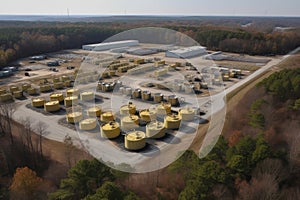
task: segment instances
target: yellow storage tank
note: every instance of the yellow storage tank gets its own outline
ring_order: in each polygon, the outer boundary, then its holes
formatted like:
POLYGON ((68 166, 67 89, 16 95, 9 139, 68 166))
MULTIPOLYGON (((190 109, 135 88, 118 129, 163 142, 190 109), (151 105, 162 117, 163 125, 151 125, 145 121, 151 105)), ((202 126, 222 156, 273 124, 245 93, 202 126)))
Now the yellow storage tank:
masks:
POLYGON ((39 93, 38 92, 36 88, 33 88, 31 87, 27 89, 27 93, 30 95, 34 95, 39 93))
POLYGON ((51 85, 47 84, 45 85, 41 85, 40 88, 40 92, 48 92, 52 90, 51 85))
POLYGON ((108 78, 109 77, 109 73, 107 72, 103 72, 101 75, 102 78, 108 78))
POLYGON ((78 97, 76 96, 69 96, 64 99, 64 104, 66 107, 70 107, 74 105, 77 105, 78 103, 78 97))
POLYGON ((82 92, 80 95, 80 99, 83 101, 91 101, 95 99, 95 95, 94 92, 90 91, 86 91, 88 92, 82 92))
POLYGON ((141 98, 141 91, 142 93, 141 89, 135 89, 133 92, 133 98, 141 98))
POLYGON ((14 98, 22 98, 23 96, 23 92, 20 90, 16 91, 14 91, 13 94, 14 98))
POLYGON ((163 95, 160 93, 155 93, 153 97, 155 103, 161 103, 163 100, 163 95))
POLYGON ((82 114, 82 112, 70 112, 72 113, 68 113, 66 116, 66 119, 68 123, 77 123, 81 121, 83 117, 82 114))
POLYGON ((13 96, 9 93, 4 94, 0 95, 0 101, 5 102, 12 100, 13 100, 13 96))
POLYGON ((128 105, 125 105, 121 106, 120 110, 120 114, 123 115, 134 115, 136 112, 136 106, 131 102, 129 102, 128 105))
POLYGON ((57 78, 53 78, 53 83, 55 83, 60 82, 60 78, 56 77, 57 78))
POLYGON ((195 109, 193 109, 189 107, 185 108, 179 110, 179 115, 182 119, 182 121, 192 121, 194 119, 195 115, 195 109))
POLYGON ((61 102, 64 101, 64 97, 62 93, 54 93, 50 94, 50 101, 57 101, 61 102))
POLYGON ((125 148, 129 150, 139 150, 145 147, 146 145, 146 136, 144 132, 140 131, 133 131, 126 134, 124 139, 125 141, 125 148))
POLYGON ((21 85, 22 89, 22 91, 27 91, 27 89, 31 88, 31 84, 25 83, 21 85))
POLYGON ((142 94, 142 100, 146 101, 150 100, 151 94, 151 92, 147 91, 143 91, 142 94))
POLYGON ((65 87, 63 86, 65 86, 63 82, 57 82, 55 83, 54 84, 54 88, 57 89, 61 89, 65 87))
POLYGON ((229 81, 229 76, 227 75, 225 75, 222 77, 223 81, 229 81))
POLYGON ((168 97, 168 101, 171 105, 172 106, 177 106, 179 103, 178 97, 175 95, 171 95, 169 96, 168 97))
POLYGON ((171 104, 166 102, 165 104, 164 102, 162 103, 156 107, 156 114, 161 116, 163 115, 167 115, 171 113, 171 104))
POLYGON ((61 78, 63 82, 71 80, 70 79, 70 77, 65 75, 64 74, 61 78))
POLYGON ((101 114, 100 120, 103 122, 115 121, 113 120, 115 120, 115 116, 114 116, 113 112, 109 111, 107 112, 103 112, 105 113, 101 114))
POLYGON ((90 108, 87 110, 87 115, 90 117, 100 117, 101 113, 101 107, 99 106, 95 106, 90 108))
POLYGON ((115 70, 111 70, 110 72, 109 70, 109 76, 115 76, 116 75, 116 71, 115 70))
POLYGON ((10 92, 12 93, 16 91, 19 91, 19 88, 16 86, 10 86, 10 92))
POLYGON ((101 137, 111 139, 115 138, 119 136, 121 131, 120 128, 119 123, 112 121, 107 123, 106 123, 101 126, 101 137))
POLYGON ((131 116, 126 116, 121 119, 121 128, 125 130, 128 130, 133 129, 138 127, 139 121, 139 117, 136 115, 129 115, 131 116))
POLYGON ((208 89, 208 84, 205 82, 201 82, 200 84, 200 88, 204 89, 208 89))
POLYGON ((45 102, 46 102, 44 98, 33 98, 32 101, 32 106, 35 107, 44 107, 45 102))
POLYGON ((149 138, 160 138, 164 137, 166 133, 166 128, 165 130, 164 123, 162 122, 157 121, 154 121, 150 122, 150 123, 146 125, 146 137, 149 138))
POLYGON ((74 88, 66 90, 67 96, 78 96, 79 94, 79 90, 74 88))
POLYGON ((71 81, 70 80, 66 80, 65 82, 64 80, 64 86, 67 87, 71 87, 72 85, 71 86, 71 81))
POLYGON ((141 110, 139 114, 141 119, 142 120, 146 122, 149 122, 156 119, 156 112, 155 110, 143 109, 145 110, 141 110))
POLYGON ((179 129, 181 121, 181 117, 175 114, 167 116, 166 116, 164 120, 164 124, 165 128, 170 129, 179 129))
POLYGON ((87 118, 89 119, 85 119, 79 122, 79 126, 80 130, 91 130, 95 129, 97 125, 97 121, 96 118, 87 118))
POLYGON ((7 90, 5 89, 1 89, 0 91, 0 95, 6 94, 7 92, 7 90))
POLYGON ((144 63, 146 61, 143 59, 134 59, 134 64, 138 65, 144 63))
POLYGON ((44 104, 44 107, 45 111, 50 112, 54 112, 60 110, 60 106, 59 101, 55 100, 57 101, 51 101, 44 104))

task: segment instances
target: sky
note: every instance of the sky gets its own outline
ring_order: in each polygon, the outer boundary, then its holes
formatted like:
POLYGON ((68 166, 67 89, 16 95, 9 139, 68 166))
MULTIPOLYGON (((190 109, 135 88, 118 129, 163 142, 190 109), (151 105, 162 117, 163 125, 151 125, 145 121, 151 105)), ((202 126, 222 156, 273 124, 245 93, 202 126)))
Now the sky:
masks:
POLYGON ((1 0, 6 2, 0 5, 0 14, 4 15, 9 14, 16 14, 21 15, 25 14, 32 15, 67 15, 68 11, 70 15, 153 15, 200 15, 251 16, 300 16, 300 0, 250 0, 246 1, 240 0, 163 0, 1 0))

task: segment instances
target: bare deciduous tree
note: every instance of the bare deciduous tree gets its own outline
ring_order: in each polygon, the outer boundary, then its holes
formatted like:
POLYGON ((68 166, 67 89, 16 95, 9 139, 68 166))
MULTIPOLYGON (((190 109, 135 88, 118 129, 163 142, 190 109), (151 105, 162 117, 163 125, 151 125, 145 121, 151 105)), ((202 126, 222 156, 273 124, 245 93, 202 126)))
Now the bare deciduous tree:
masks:
POLYGON ((297 136, 293 135, 288 139, 289 149, 289 155, 288 153, 289 159, 290 171, 291 173, 295 173, 299 172, 300 168, 300 138, 297 134, 297 136))
POLYGON ((286 169, 284 167, 281 160, 277 159, 272 159, 268 158, 258 163, 252 174, 252 177, 254 177, 258 179, 260 179, 266 174, 273 175, 275 179, 277 182, 281 182, 282 181, 288 177, 288 173, 286 169))
POLYGON ((12 117, 15 111, 15 104, 13 103, 1 103, 0 106, 0 131, 5 134, 9 134, 11 142, 11 143, 15 142, 13 141, 12 128, 12 124, 13 120, 12 117))
POLYGON ((238 198, 236 199, 247 200, 275 200, 279 199, 278 183, 275 178, 276 177, 271 174, 263 174, 258 178, 252 178, 249 184, 246 184, 240 187, 239 192, 238 198))
POLYGON ((39 151, 41 157, 43 155, 43 151, 42 142, 43 136, 45 136, 48 132, 46 131, 48 126, 44 122, 40 121, 36 124, 35 129, 36 133, 40 136, 38 136, 38 140, 37 147, 38 145, 37 150, 38 151, 39 151))

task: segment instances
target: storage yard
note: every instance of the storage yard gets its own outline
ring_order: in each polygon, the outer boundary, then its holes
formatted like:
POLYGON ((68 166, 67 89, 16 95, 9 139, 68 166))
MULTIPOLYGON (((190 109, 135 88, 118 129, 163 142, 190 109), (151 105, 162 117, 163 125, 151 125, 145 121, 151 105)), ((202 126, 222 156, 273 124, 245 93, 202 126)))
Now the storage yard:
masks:
MULTIPOLYGON (((51 54, 46 58, 36 59, 33 64, 28 58, 21 61, 22 65, 12 78, 3 78, 0 93, 0 102, 16 102, 17 106, 15 118, 28 116, 37 121, 43 121, 50 125, 48 138, 59 141, 63 141, 66 135, 79 139, 94 157, 100 157, 104 160, 112 160, 116 163, 132 163, 139 160, 149 159, 160 153, 167 151, 171 157, 177 157, 178 153, 188 148, 202 123, 207 123, 210 115, 223 105, 219 104, 212 111, 211 104, 215 101, 212 97, 227 89, 231 89, 240 82, 250 76, 253 70, 247 70, 244 64, 242 70, 236 65, 223 65, 219 60, 217 66, 208 59, 202 57, 206 50, 204 47, 180 47, 142 44, 134 40, 101 44, 84 45, 82 50, 72 50, 51 54), (58 61, 58 66, 45 66, 51 61, 58 61), (24 76, 25 71, 29 72, 29 76, 24 76), (105 151, 106 159, 101 151, 105 151)), ((167 164, 168 158, 161 164, 167 164)), ((264 65, 268 63, 265 58, 265 63, 259 65, 264 65)))

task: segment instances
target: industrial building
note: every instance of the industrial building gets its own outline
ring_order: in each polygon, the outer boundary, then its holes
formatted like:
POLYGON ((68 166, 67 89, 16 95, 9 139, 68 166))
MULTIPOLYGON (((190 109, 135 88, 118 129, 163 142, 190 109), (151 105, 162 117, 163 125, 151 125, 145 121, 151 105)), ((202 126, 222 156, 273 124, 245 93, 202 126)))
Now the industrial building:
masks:
POLYGON ((127 47, 137 46, 139 45, 139 41, 137 40, 123 40, 125 41, 120 41, 110 42, 94 44, 83 45, 82 48, 83 50, 96 51, 100 51, 111 50, 111 49, 127 47))
POLYGON ((206 49, 205 47, 197 46, 193 46, 191 47, 182 48, 175 50, 167 51, 165 54, 166 57, 177 58, 188 58, 197 56, 206 54, 206 49))

